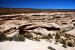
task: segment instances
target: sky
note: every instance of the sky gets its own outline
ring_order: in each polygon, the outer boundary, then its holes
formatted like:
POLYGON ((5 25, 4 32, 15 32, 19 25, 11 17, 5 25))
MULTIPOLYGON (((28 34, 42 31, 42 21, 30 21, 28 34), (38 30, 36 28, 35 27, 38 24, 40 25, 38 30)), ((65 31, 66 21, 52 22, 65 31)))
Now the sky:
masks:
POLYGON ((75 0, 0 0, 0 7, 13 8, 35 8, 48 9, 75 9, 75 0))

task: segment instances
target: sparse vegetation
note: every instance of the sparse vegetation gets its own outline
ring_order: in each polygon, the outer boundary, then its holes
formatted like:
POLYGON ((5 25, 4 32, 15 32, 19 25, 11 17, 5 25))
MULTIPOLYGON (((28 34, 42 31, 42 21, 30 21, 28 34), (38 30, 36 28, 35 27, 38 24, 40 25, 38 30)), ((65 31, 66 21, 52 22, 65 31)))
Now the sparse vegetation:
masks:
POLYGON ((66 40, 64 39, 60 39, 59 42, 65 45, 66 45, 66 40))
POLYGON ((48 46, 48 49, 52 50, 56 50, 56 49, 50 46, 48 46))
POLYGON ((0 42, 3 41, 4 41, 8 38, 3 34, 5 33, 0 32, 0 42))
POLYGON ((53 38, 52 34, 48 34, 48 37, 52 39, 53 39, 53 38))
POLYGON ((75 47, 74 46, 73 42, 69 41, 68 43, 67 41, 67 46, 71 47, 75 47))
POLYGON ((56 43, 57 42, 58 42, 60 38, 60 33, 58 31, 55 36, 56 43))
POLYGON ((25 33, 24 36, 29 39, 32 39, 33 37, 33 35, 29 33, 25 33))
POLYGON ((49 37, 44 35, 43 34, 42 39, 49 39, 49 37))
POLYGON ((63 44, 62 47, 67 48, 67 46, 63 44))
POLYGON ((17 34, 15 35, 14 36, 10 38, 10 40, 19 41, 25 41, 25 39, 24 35, 17 34))

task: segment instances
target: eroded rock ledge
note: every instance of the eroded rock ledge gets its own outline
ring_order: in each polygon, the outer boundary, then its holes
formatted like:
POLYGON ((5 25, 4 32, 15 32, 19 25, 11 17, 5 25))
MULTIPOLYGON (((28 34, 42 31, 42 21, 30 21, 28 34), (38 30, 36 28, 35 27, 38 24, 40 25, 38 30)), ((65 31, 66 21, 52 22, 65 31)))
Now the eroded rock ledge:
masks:
POLYGON ((31 15, 25 14, 26 15, 21 15, 14 17, 11 16, 10 18, 8 17, 1 17, 0 20, 1 18, 0 22, 1 21, 5 22, 1 24, 0 27, 0 41, 6 41, 4 40, 14 41, 12 40, 17 41, 25 41, 25 38, 27 38, 31 40, 40 41, 40 39, 44 39, 49 41, 50 42, 55 41, 53 42, 64 44, 62 46, 66 48, 67 46, 72 47, 74 47, 75 45, 75 35, 74 31, 75 27, 74 22, 74 18, 70 16, 72 15, 70 15, 66 14, 66 15, 63 13, 56 13, 52 14, 54 13, 48 14, 44 14, 44 15, 40 13, 40 15, 35 13, 36 14, 29 14, 31 15))

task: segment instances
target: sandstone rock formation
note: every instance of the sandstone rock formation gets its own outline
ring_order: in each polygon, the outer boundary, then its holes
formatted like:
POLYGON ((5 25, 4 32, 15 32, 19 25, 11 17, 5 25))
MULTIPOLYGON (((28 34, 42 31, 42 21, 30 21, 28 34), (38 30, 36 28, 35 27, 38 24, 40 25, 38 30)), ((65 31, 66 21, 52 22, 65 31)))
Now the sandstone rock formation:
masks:
MULTIPOLYGON (((42 39, 48 40, 49 42, 53 41, 57 43, 61 43, 63 47, 67 48, 67 46, 72 47, 74 47, 75 45, 75 27, 73 18, 75 17, 71 17, 70 13, 68 11, 67 13, 63 12, 55 12, 53 13, 28 13, 23 15, 19 15, 13 16, 10 17, 10 15, 5 17, 1 17, 0 19, 2 19, 0 21, 2 21, 5 23, 0 23, 0 41, 10 40, 11 41, 25 41, 25 38, 29 39, 33 41, 33 40, 38 41, 40 41, 42 39)), ((48 48, 50 48, 49 46, 48 48)), ((53 50, 55 50, 54 48, 53 50)))

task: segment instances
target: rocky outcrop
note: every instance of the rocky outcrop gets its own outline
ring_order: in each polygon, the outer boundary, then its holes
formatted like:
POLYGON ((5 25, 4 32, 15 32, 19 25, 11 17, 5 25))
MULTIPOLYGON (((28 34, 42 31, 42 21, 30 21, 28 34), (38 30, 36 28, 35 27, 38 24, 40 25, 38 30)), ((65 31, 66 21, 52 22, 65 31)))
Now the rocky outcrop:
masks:
POLYGON ((37 28, 33 30, 34 33, 44 35, 48 35, 49 33, 47 29, 41 28, 37 28))
MULTIPOLYGON (((71 19, 72 21, 70 14, 66 13, 65 13, 55 12, 57 13, 52 13, 39 15, 42 13, 38 13, 38 15, 34 14, 36 13, 31 13, 19 16, 14 17, 7 19, 9 18, 3 18, 8 20, 7 21, 0 25, 0 41, 8 40, 12 41, 10 40, 19 41, 25 41, 25 38, 32 40, 39 41, 42 39, 46 40, 50 42, 54 41, 56 43, 61 43, 63 47, 67 48, 67 46, 72 47, 74 47, 75 45, 75 41, 74 30, 75 32, 74 27, 75 27, 73 21, 74 23, 74 19, 72 22, 71 19)), ((49 47, 47 48, 55 50, 53 48, 49 47)))
POLYGON ((57 18, 64 18, 71 17, 71 15, 69 14, 62 13, 64 14, 57 13, 59 14, 54 14, 54 17, 57 18))
POLYGON ((65 25, 61 25, 61 29, 66 32, 71 30, 74 29, 74 25, 72 24, 69 24, 65 25))
POLYGON ((66 32, 65 33, 72 36, 75 36, 75 28, 71 30, 66 32))

